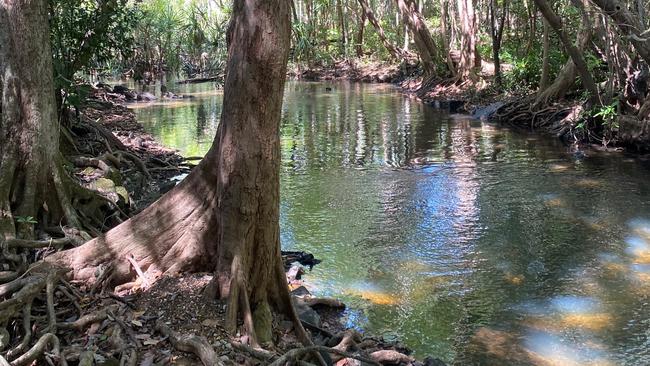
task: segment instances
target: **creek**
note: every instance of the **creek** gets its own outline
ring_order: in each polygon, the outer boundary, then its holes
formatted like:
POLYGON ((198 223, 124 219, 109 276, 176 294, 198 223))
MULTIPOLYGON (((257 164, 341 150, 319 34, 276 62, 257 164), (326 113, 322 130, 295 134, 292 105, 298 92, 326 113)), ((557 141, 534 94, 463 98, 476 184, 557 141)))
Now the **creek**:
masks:
MULTIPOLYGON (((308 251, 324 261, 306 275, 316 294, 340 298, 349 305, 343 320, 349 326, 407 344, 420 357, 431 355, 456 364, 564 364, 650 364, 650 163, 618 153, 589 152, 575 155, 555 138, 515 131, 458 115, 450 115, 405 97, 390 85, 289 82, 286 87, 281 128, 281 238, 283 249, 308 251)), ((179 92, 195 98, 131 105, 144 127, 165 145, 179 149, 184 156, 202 155, 209 149, 220 118, 222 94, 209 83, 181 86, 179 92)))

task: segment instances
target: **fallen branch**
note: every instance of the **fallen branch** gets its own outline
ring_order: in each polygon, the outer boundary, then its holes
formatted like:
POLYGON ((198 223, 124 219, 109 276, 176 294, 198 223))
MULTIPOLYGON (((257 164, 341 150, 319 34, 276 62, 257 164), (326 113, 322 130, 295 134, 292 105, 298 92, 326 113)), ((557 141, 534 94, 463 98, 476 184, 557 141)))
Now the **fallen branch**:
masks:
POLYGON ((341 341, 335 346, 332 348, 341 351, 346 351, 352 346, 356 344, 361 341, 361 335, 357 331, 353 329, 349 329, 344 332, 341 337, 341 341))
POLYGON ((135 333, 132 328, 127 325, 123 320, 113 314, 112 311, 108 310, 107 313, 111 320, 113 320, 118 323, 118 324, 127 334, 133 343, 138 349, 142 346, 141 343, 137 338, 135 333))

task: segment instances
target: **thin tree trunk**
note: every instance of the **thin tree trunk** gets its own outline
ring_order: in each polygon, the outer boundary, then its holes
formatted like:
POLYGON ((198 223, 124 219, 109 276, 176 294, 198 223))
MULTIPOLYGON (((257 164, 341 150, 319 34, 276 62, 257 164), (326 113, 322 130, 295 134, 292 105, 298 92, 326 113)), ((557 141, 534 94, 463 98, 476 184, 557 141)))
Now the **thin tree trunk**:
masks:
POLYGON ((494 71, 495 83, 498 90, 501 90, 502 86, 501 74, 500 55, 501 42, 502 38, 507 8, 507 0, 503 0, 503 7, 501 11, 501 15, 497 24, 497 18, 496 14, 497 7, 496 0, 490 0, 490 18, 491 32, 494 67, 494 71))
POLYGON ((412 33, 418 53, 422 62, 423 68, 426 74, 431 75, 435 73, 437 60, 440 60, 439 52, 422 16, 418 10, 417 3, 413 0, 396 0, 397 5, 404 21, 412 33))
POLYGON ((406 51, 410 50, 409 49, 409 45, 410 41, 409 36, 409 30, 407 25, 405 24, 403 28, 404 34, 404 40, 403 49, 406 51))
MULTIPOLYGON (((569 59, 560 71, 551 85, 538 93, 535 103, 536 106, 547 103, 550 101, 561 99, 575 82, 576 77, 579 75, 576 65, 571 57, 569 59)), ((593 33, 591 21, 584 8, 579 2, 575 4, 580 8, 582 15, 581 26, 577 36, 576 43, 578 52, 581 53, 586 49, 591 41, 593 33)))
POLYGON ((340 38, 339 41, 339 50, 342 55, 345 55, 346 41, 347 41, 345 25, 345 21, 342 3, 342 0, 336 0, 336 6, 338 23, 339 33, 340 38))
POLYGON ((447 31, 448 7, 449 5, 448 0, 441 0, 440 5, 441 12, 440 19, 440 30, 443 41, 442 47, 442 52, 444 53, 448 68, 452 76, 456 76, 456 69, 454 64, 450 53, 450 49, 451 41, 447 31))
POLYGON ((598 91, 594 80, 587 67, 587 65, 583 56, 576 46, 570 41, 564 30, 562 21, 545 0, 534 0, 539 9, 550 25, 558 35, 564 47, 575 65, 584 87, 590 94, 592 98, 598 98, 598 91))
POLYGON ((405 54, 405 52, 392 44, 387 38, 383 29, 378 21, 375 17, 373 12, 369 6, 366 0, 358 0, 369 22, 372 24, 384 46, 388 51, 391 56, 395 59, 401 59, 405 54))
POLYGON ((355 44, 356 53, 357 57, 362 57, 363 55, 363 44, 364 34, 366 19, 366 13, 362 10, 361 9, 361 14, 358 26, 358 30, 356 35, 355 44))
POLYGON ((636 6, 639 17, 639 24, 640 22, 642 28, 644 28, 646 24, 646 11, 645 7, 644 0, 636 0, 636 6))
POLYGON ((549 77, 550 69, 549 50, 550 46, 549 35, 549 26, 547 21, 543 18, 543 46, 542 63, 542 67, 539 86, 539 93, 543 92, 548 86, 550 75, 549 77))

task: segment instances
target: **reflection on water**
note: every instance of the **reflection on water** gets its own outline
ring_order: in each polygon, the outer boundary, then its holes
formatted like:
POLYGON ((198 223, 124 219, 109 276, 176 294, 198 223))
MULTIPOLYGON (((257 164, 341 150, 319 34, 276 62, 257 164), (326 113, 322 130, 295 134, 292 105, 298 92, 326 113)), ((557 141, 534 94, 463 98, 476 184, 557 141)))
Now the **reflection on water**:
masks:
MULTIPOLYGON (((281 233, 284 248, 306 250, 325 260, 308 275, 320 294, 340 297, 351 306, 346 315, 347 324, 390 338, 400 338, 421 356, 429 354, 457 364, 569 365, 650 364, 650 206, 650 170, 634 160, 616 156, 574 157, 554 139, 523 135, 459 116, 450 116, 398 95, 390 86, 353 84, 289 83, 286 90, 282 124, 281 233)), ((180 149, 184 155, 202 155, 212 142, 221 109, 221 96, 207 85, 186 86, 197 97, 193 100, 137 106, 136 113, 145 126, 165 144, 180 149)))

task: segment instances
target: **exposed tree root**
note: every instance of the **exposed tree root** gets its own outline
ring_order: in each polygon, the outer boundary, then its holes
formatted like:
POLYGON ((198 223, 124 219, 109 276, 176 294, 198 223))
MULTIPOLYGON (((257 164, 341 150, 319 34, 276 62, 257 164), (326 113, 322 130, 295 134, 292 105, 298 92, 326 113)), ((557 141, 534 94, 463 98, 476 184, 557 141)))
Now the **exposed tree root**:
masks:
POLYGON ((104 320, 108 318, 108 313, 115 310, 115 306, 110 306, 97 312, 90 314, 85 315, 74 321, 70 322, 58 323, 57 328, 63 330, 70 329, 81 330, 94 323, 97 323, 104 320))
POLYGON ((223 366, 223 364, 210 344, 203 337, 193 336, 184 336, 180 335, 161 323, 156 323, 156 330, 168 337, 173 346, 180 351, 192 353, 197 355, 203 364, 205 366, 215 366, 213 365, 223 366))
POLYGON ((380 350, 374 352, 370 354, 370 358, 376 362, 382 364, 399 364, 403 363, 407 364, 413 362, 414 358, 401 353, 394 350, 380 350))
POLYGON ((554 131, 560 131, 562 126, 559 124, 571 111, 573 107, 559 104, 550 105, 540 108, 534 107, 533 95, 521 99, 515 100, 505 104, 497 110, 496 114, 492 118, 498 122, 507 124, 513 127, 534 130, 544 128, 554 131))
POLYGON ((316 346, 309 346, 302 348, 297 348, 289 351, 276 360, 271 363, 270 366, 281 366, 291 362, 298 362, 300 358, 310 353, 317 352, 331 353, 332 354, 342 356, 346 358, 353 358, 372 365, 381 365, 373 359, 363 356, 354 354, 325 346, 316 346))
POLYGON ((37 341, 35 345, 24 354, 11 362, 11 366, 25 366, 42 357, 48 349, 48 345, 51 352, 57 360, 59 365, 63 366, 67 364, 65 358, 61 357, 59 348, 60 346, 58 337, 51 333, 46 333, 37 341))

